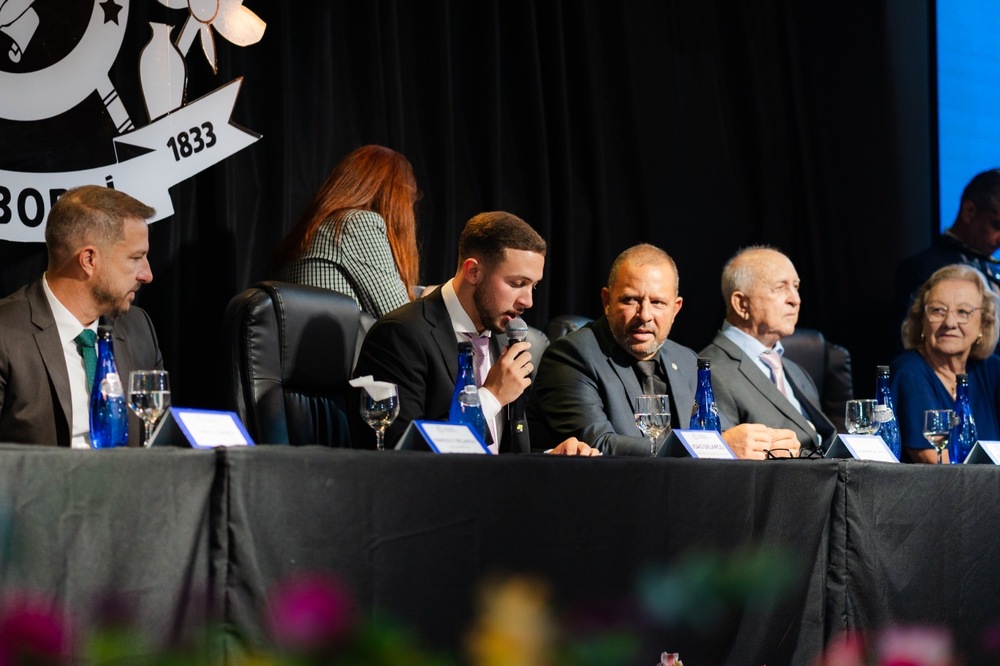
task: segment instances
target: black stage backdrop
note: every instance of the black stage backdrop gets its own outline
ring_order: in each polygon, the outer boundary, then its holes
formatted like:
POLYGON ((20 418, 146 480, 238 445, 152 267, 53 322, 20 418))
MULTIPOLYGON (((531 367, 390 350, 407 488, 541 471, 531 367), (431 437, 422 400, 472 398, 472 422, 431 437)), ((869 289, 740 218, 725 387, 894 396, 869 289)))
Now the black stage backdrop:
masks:
MULTIPOLYGON (((505 209, 523 216, 550 241, 549 260, 528 322, 540 327, 552 316, 565 313, 599 315, 599 292, 613 256, 631 244, 647 241, 666 248, 678 261, 685 304, 671 337, 698 350, 709 341, 723 318, 718 272, 735 249, 750 243, 774 243, 791 255, 803 280, 801 325, 819 328, 854 354, 857 391, 870 396, 875 363, 889 361, 879 342, 898 326, 885 320, 895 262, 931 239, 927 0, 912 3, 662 2, 448 0, 355 2, 318 0, 290 3, 245 1, 268 25, 261 43, 241 49, 217 38, 220 72, 214 76, 203 58, 188 58, 190 100, 240 75, 245 79, 232 120, 263 135, 262 141, 171 190, 176 214, 151 226, 153 281, 138 297, 157 325, 177 404, 212 408, 224 405, 222 312, 230 297, 265 276, 268 256, 329 170, 346 152, 363 143, 387 144, 409 156, 424 194, 419 210, 423 282, 439 283, 452 273, 457 237, 465 220, 481 210, 505 209)), ((0 244, 0 292, 7 294, 35 277, 44 267, 43 247, 5 242, 0 244)), ((44 163, 47 153, 87 154, 69 131, 34 150, 28 163, 44 163)), ((153 3, 133 3, 129 20, 141 25, 164 9, 153 3)), ((118 62, 111 77, 134 80, 136 62, 118 62)), ((8 150, 0 150, 1 169, 23 164, 8 150)), ((139 100, 122 93, 133 116, 144 117, 139 100)), ((10 139, 19 127, 0 125, 0 148, 10 139)))

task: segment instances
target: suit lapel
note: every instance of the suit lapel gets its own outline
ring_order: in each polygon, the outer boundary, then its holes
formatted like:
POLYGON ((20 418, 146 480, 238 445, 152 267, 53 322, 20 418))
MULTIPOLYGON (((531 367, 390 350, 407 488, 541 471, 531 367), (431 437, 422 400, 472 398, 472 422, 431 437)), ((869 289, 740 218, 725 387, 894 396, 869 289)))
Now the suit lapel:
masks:
POLYGON ((723 335, 719 334, 717 342, 733 358, 739 362, 739 370, 744 376, 774 407, 806 433, 814 432, 814 429, 805 418, 778 389, 771 379, 763 373, 759 366, 731 341, 723 335))
POLYGON ((678 412, 676 421, 681 429, 687 428, 689 424, 691 408, 694 403, 694 394, 690 389, 692 383, 684 377, 679 364, 670 353, 669 339, 660 350, 659 356, 664 368, 675 407, 678 412))
POLYGON ((38 329, 34 335, 35 342, 46 369, 49 382, 53 387, 64 418, 66 432, 72 432, 71 423, 72 416, 71 391, 65 357, 58 331, 40 278, 28 288, 26 296, 30 306, 32 324, 38 329))
POLYGON ((431 336, 438 350, 453 383, 457 381, 458 369, 457 353, 458 351, 456 335, 441 293, 440 288, 422 300, 424 317, 430 326, 431 336))
POLYGON ((634 397, 642 394, 641 386, 632 365, 632 357, 619 346, 611 334, 609 324, 606 317, 602 317, 594 326, 595 336, 602 351, 606 357, 606 361, 609 367, 615 374, 621 385, 621 389, 625 397, 625 402, 634 410, 634 397))

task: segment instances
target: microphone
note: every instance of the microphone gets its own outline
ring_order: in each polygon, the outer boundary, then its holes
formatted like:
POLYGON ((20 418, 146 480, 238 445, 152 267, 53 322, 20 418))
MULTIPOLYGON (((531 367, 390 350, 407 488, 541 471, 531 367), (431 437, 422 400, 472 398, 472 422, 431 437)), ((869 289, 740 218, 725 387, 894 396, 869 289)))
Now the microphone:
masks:
POLYGON ((508 348, 514 344, 525 340, 528 333, 528 327, 524 320, 520 317, 513 317, 508 323, 505 329, 505 333, 508 339, 508 348))
MULTIPOLYGON (((507 424, 510 435, 509 449, 513 452, 519 452, 519 448, 514 437, 527 432, 527 425, 521 395, 507 405, 507 424)), ((528 332, 528 326, 521 317, 515 317, 509 321, 505 329, 505 333, 508 338, 508 348, 513 345, 526 339, 528 332)))

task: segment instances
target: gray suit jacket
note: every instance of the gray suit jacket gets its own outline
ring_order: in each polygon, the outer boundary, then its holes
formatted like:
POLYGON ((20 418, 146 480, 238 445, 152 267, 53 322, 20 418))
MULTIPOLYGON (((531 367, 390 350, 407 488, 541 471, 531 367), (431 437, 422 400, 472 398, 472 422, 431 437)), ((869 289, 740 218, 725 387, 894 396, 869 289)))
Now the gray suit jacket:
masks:
MULTIPOLYGON (((554 341, 543 356, 532 388, 528 411, 533 447, 550 446, 568 437, 576 437, 607 454, 650 456, 650 445, 635 425, 633 410, 635 397, 643 393, 633 367, 635 360, 613 338, 605 316, 582 328, 554 341)), ((659 357, 667 373, 668 391, 678 412, 678 423, 687 428, 697 380, 696 354, 691 350, 668 340, 660 348, 659 357)), ((723 419, 723 430, 733 425, 723 419)))
MULTIPOLYGON (((70 388, 64 353, 59 338, 58 330, 40 279, 0 301, 0 442, 10 443, 69 446, 72 420, 70 388)), ((114 347, 116 365, 123 382, 127 382, 130 371, 137 369, 159 369, 164 366, 151 320, 144 311, 134 306, 115 322, 114 347)), ((129 415, 129 446, 139 446, 141 442, 141 423, 133 413, 129 415)))
POLYGON ((818 392, 813 381, 802 368, 786 357, 783 362, 786 379, 815 428, 810 427, 809 422, 785 397, 755 363, 733 342, 719 332, 700 355, 711 359, 713 387, 720 415, 735 423, 761 423, 770 427, 792 429, 804 447, 827 447, 836 433, 834 426, 821 411, 818 392))

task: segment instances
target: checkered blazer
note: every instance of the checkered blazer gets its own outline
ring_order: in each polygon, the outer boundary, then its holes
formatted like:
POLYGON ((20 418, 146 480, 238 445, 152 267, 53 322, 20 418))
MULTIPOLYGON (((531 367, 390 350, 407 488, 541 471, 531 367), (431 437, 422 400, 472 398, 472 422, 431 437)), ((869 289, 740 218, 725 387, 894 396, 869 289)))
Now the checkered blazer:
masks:
POLYGON ((331 289, 348 295, 354 299, 362 310, 377 318, 409 301, 408 295, 395 263, 387 237, 384 218, 372 211, 359 209, 346 212, 340 237, 335 239, 336 218, 327 219, 318 228, 309 248, 297 259, 280 269, 275 277, 279 280, 331 289))

